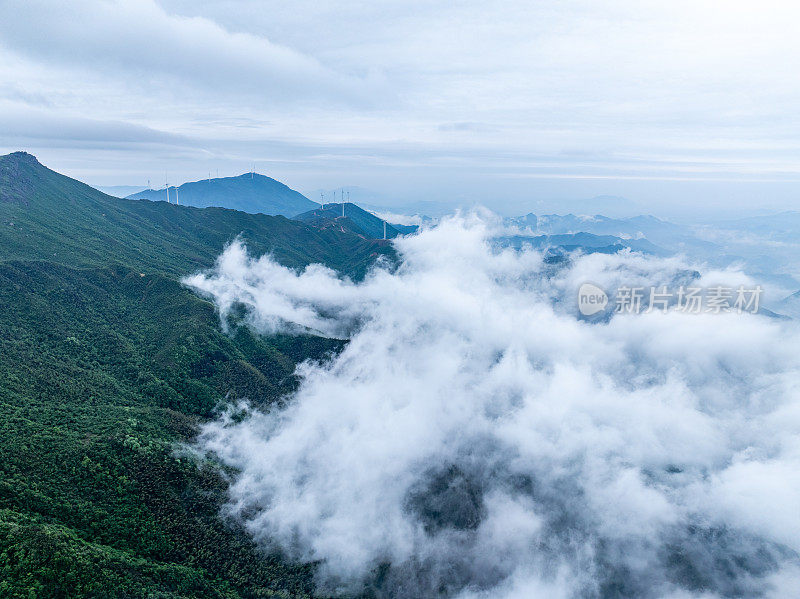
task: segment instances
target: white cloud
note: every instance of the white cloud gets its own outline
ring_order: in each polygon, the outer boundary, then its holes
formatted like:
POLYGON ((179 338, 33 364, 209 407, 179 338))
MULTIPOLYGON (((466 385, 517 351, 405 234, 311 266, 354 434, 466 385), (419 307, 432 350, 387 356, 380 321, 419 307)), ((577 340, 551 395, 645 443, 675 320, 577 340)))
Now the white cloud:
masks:
POLYGON ((57 144, 69 139, 72 143, 92 142, 98 144, 102 147, 108 149, 110 145, 121 143, 140 144, 145 143, 190 146, 192 141, 185 137, 126 122, 97 120, 92 118, 57 115, 42 109, 24 108, 12 105, 3 107, 0 117, 0 129, 4 134, 6 143, 16 142, 26 144, 36 140, 45 140, 57 144))
POLYGON ((303 104, 325 92, 328 102, 339 100, 353 102, 367 89, 360 80, 335 73, 310 57, 257 35, 228 31, 213 21, 202 17, 186 17, 168 13, 153 0, 80 0, 68 3, 54 3, 41 0, 4 0, 0 8, 0 42, 9 49, 34 57, 73 68, 99 68, 107 77, 140 83, 140 94, 154 88, 160 94, 173 83, 188 84, 196 89, 219 96, 234 93, 257 94, 263 104, 291 102, 303 104))
POLYGON ((397 270, 379 268, 360 283, 344 281, 320 266, 294 273, 265 258, 252 261, 237 244, 227 250, 213 272, 187 281, 216 300, 224 319, 234 303, 244 305, 254 327, 267 332, 305 327, 350 338, 343 352, 328 362, 300 366, 301 386, 284 410, 252 410, 244 422, 224 417, 204 428, 199 444, 239 470, 230 491, 232 512, 242 518, 257 540, 301 560, 320 560, 319 584, 326 593, 357 589, 382 564, 389 563, 380 592, 393 597, 429 596, 443 585, 451 596, 605 596, 612 586, 625 596, 682 597, 776 594, 797 584, 796 506, 800 500, 797 406, 800 399, 800 332, 796 326, 758 316, 657 314, 613 317, 608 323, 590 324, 576 320, 575 291, 585 277, 609 289, 623 282, 658 285, 681 279, 688 266, 676 259, 657 259, 629 254, 584 256, 555 271, 537 252, 500 250, 491 243, 498 222, 486 213, 445 218, 437 227, 395 242, 404 261, 397 270))

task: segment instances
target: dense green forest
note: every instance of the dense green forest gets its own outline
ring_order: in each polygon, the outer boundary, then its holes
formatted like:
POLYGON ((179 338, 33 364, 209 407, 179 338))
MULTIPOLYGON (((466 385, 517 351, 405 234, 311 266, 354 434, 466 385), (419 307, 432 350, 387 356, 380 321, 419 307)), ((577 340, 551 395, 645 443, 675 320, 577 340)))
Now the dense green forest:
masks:
POLYGON ((298 360, 323 356, 337 349, 337 342, 313 337, 258 337, 242 326, 229 336, 221 331, 213 306, 179 284, 180 277, 211 265, 226 243, 240 235, 254 253, 268 252, 292 268, 320 261, 352 277, 360 277, 379 254, 392 254, 388 244, 276 217, 113 198, 43 167, 30 154, 16 153, 0 158, 0 543, 0 597, 303 597, 312 594, 312 566, 287 564, 279 555, 262 555, 235 522, 223 520, 219 512, 227 487, 221 470, 178 451, 225 397, 247 397, 258 403, 273 403, 294 386, 293 369, 298 360))

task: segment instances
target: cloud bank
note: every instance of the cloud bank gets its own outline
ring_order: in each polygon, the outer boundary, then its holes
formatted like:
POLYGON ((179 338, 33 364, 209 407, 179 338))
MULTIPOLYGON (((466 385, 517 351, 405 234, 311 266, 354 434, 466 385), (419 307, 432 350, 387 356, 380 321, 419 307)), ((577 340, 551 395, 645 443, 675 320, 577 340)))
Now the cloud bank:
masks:
POLYGON ((167 90, 174 81, 217 93, 257 93, 265 103, 301 102, 319 95, 321 87, 333 98, 355 103, 358 93, 366 91, 363 82, 332 71, 313 58, 254 34, 231 32, 210 19, 170 14, 153 0, 126 2, 115 0, 82 0, 61 5, 37 0, 29 1, 3 0, 1 13, 9 17, 0 21, 0 33, 3 45, 24 54, 79 68, 94 67, 113 77, 120 75, 129 80, 151 85, 159 78, 165 78, 167 90))
POLYGON ((214 270, 186 282, 217 302, 223 319, 244 310, 251 325, 264 332, 309 330, 350 339, 343 351, 326 362, 301 364, 299 388, 283 410, 247 407, 244 420, 229 413, 204 427, 198 445, 237 470, 227 510, 242 520, 257 542, 299 561, 318 561, 319 590, 331 594, 364 592, 387 597, 666 597, 793 596, 799 591, 800 505, 800 337, 796 326, 753 315, 640 314, 593 324, 576 319, 574 291, 586 278, 606 288, 643 279, 658 285, 685 275, 688 266, 677 259, 652 259, 632 254, 576 256, 566 264, 552 264, 534 250, 505 250, 493 244, 494 224, 483 214, 446 218, 438 226, 395 242, 403 263, 395 269, 379 266, 363 282, 352 283, 317 265, 295 273, 265 257, 255 260, 237 243, 227 249, 214 270))

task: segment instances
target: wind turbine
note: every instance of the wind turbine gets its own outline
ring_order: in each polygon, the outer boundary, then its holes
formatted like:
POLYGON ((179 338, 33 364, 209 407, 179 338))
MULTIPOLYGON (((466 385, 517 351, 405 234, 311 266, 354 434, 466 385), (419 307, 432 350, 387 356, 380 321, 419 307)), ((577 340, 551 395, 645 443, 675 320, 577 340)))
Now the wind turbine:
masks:
POLYGON ((320 193, 321 201, 321 209, 324 210, 324 192, 322 192, 320 193))
POLYGON ((165 184, 166 200, 169 204, 170 202, 169 192, 168 181, 168 177, 166 171, 165 174, 165 184))
POLYGON ((179 205, 179 188, 176 184, 175 194, 176 198, 176 205, 179 205))
POLYGON ((383 238, 385 241, 387 237, 386 230, 386 222, 384 219, 383 224, 383 238))

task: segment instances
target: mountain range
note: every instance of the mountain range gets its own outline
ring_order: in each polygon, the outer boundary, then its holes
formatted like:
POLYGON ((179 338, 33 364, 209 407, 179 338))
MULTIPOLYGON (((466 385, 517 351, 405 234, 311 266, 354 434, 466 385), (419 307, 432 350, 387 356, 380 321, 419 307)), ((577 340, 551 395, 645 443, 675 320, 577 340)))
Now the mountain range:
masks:
POLYGON ((144 199, 153 201, 166 200, 188 206, 201 207, 224 207, 254 214, 281 215, 290 217, 313 209, 319 205, 282 183, 269 177, 255 173, 247 173, 234 177, 217 178, 185 183, 179 186, 156 190, 148 189, 130 195, 125 199, 144 199))
POLYGON ((360 269, 371 254, 391 252, 389 247, 354 234, 338 234, 283 217, 249 213, 222 208, 201 209, 162 202, 124 200, 104 194, 82 183, 45 168, 30 154, 16 153, 0 158, 0 250, 5 259, 46 260, 74 266, 94 265, 121 262, 143 268, 182 273, 209 266, 227 243, 239 236, 257 253, 269 252, 288 265, 301 266, 320 259, 346 273, 353 274, 360 269))
POLYGON ((264 555, 240 526, 219 518, 228 483, 218 468, 175 452, 194 437, 198 425, 213 415, 221 398, 246 398, 257 405, 270 405, 295 387, 294 366, 305 359, 321 359, 342 346, 339 341, 313 337, 259 336, 243 325, 225 334, 213 305, 181 285, 181 277, 210 267, 228 242, 241 237, 255 255, 268 252, 284 265, 299 268, 318 261, 358 279, 378 256, 394 256, 389 243, 275 216, 112 197, 44 167, 30 154, 16 153, 0 157, 0 437, 0 597, 210 597, 215 598, 308 597, 313 594, 313 565, 293 565, 277 554, 264 555))
MULTIPOLYGON (((227 243, 241 238, 254 255, 269 253, 283 265, 298 269, 319 262, 353 279, 361 279, 377 258, 397 259, 391 244, 383 240, 383 220, 353 204, 326 205, 325 210, 298 201, 299 210, 285 204, 289 217, 259 213, 250 202, 247 211, 185 205, 183 186, 178 191, 181 204, 113 197, 44 167, 33 155, 19 152, 0 157, 0 439, 0 597, 206 597, 231 599, 265 597, 304 598, 313 597, 315 564, 298 564, 277 553, 264 553, 238 523, 220 518, 229 479, 219 466, 183 450, 195 436, 199 425, 218 414, 221 400, 247 400, 259 407, 279 405, 296 386, 295 366, 306 360, 322 361, 343 347, 341 341, 311 336, 257 335, 246 325, 224 331, 214 306, 182 285, 182 277, 211 267, 227 243)), ((655 254, 665 251, 657 242, 692 238, 689 229, 650 217, 622 218, 528 215, 515 221, 521 233, 501 240, 505 245, 610 252, 626 247, 655 254)), ((265 176, 230 177, 225 186, 282 189, 280 184, 265 176)), ((414 230, 387 224, 387 238, 414 230)), ((255 193, 251 198, 267 211, 267 200, 255 193)), ((798 293, 786 302, 800 313, 798 293)), ((231 187, 215 201, 232 201, 231 187)))
POLYGON ((583 232, 573 233, 546 235, 524 235, 506 236, 499 239, 501 244, 508 247, 520 248, 526 245, 539 249, 565 251, 581 250, 588 253, 615 253, 627 248, 631 250, 658 256, 666 256, 672 253, 660 247, 643 238, 636 239, 624 238, 611 235, 599 235, 583 232))
POLYGON ((294 219, 324 227, 334 226, 373 239, 391 239, 399 235, 412 233, 417 230, 417 226, 402 225, 385 223, 382 219, 352 203, 343 204, 329 204, 295 216, 294 219))
POLYGON ((508 223, 521 227, 530 229, 537 234, 567 234, 581 232, 588 232, 600 235, 610 235, 627 238, 653 237, 664 238, 668 235, 672 238, 689 233, 687 228, 649 215, 642 215, 626 218, 612 218, 598 214, 593 216, 569 214, 547 214, 539 215, 530 213, 524 216, 506 219, 508 223))

